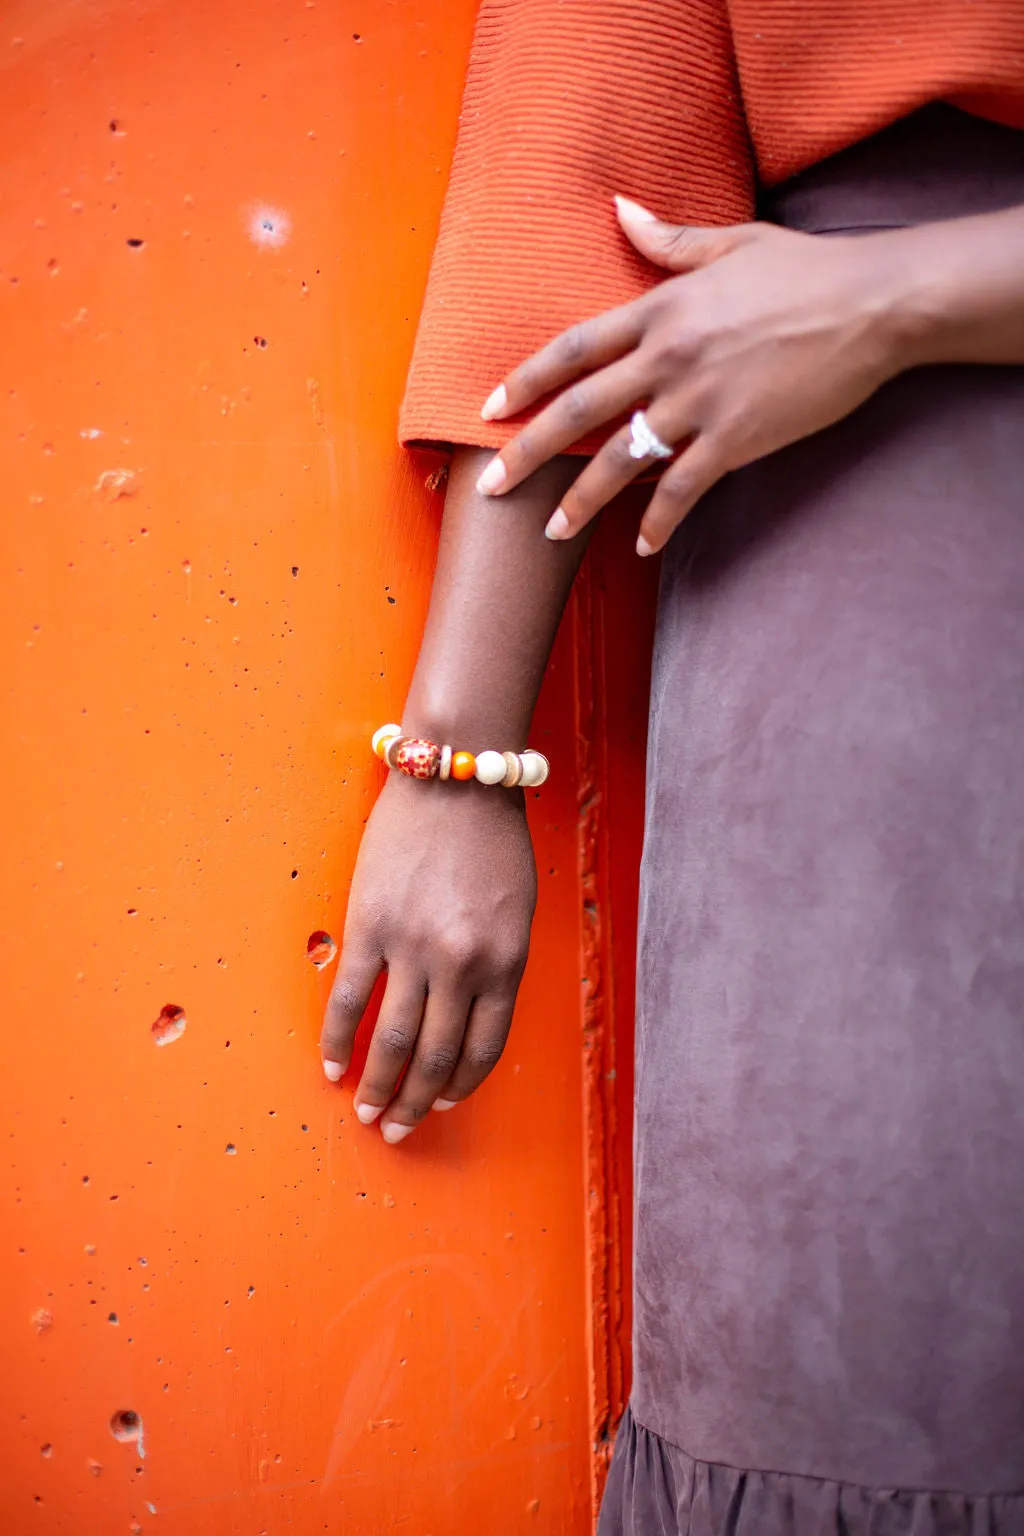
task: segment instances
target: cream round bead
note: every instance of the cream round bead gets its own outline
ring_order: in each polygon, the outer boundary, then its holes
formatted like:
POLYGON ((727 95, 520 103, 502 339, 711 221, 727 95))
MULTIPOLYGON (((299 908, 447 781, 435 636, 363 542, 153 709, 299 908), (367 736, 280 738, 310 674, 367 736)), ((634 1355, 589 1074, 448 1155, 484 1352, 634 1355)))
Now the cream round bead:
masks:
POLYGON ((395 771, 398 767, 397 752, 407 739, 399 734, 386 740, 383 745, 383 759, 389 768, 395 771))
POLYGON ((521 782, 522 788, 536 788, 544 784, 549 775, 550 767, 548 759, 541 753, 528 749, 522 754, 523 770, 523 776, 521 782))
POLYGON ((383 758, 385 750, 385 744, 389 738, 399 737, 401 733, 401 726, 392 723, 382 726, 375 731, 371 739, 372 749, 377 756, 383 758))
POLYGON ((441 748, 441 754, 439 763, 438 776, 442 781, 450 779, 453 750, 450 744, 444 744, 441 748))
POLYGON ((478 781, 486 785, 500 785, 506 774, 507 766, 503 753, 499 751, 487 750, 477 755, 475 776, 478 781))
POLYGON ((522 782, 524 771, 524 766, 521 756, 511 751, 502 752, 506 767, 506 772, 501 782, 503 787, 512 788, 519 786, 522 782))

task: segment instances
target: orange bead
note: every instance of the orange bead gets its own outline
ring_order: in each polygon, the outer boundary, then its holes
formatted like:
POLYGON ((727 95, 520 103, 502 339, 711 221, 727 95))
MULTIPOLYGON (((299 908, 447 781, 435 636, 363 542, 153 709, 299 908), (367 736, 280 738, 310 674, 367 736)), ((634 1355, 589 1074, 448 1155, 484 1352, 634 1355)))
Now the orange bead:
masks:
POLYGON ((476 770, 476 759, 473 753, 463 751, 453 753, 451 767, 451 778, 458 780, 465 781, 473 778, 476 770))

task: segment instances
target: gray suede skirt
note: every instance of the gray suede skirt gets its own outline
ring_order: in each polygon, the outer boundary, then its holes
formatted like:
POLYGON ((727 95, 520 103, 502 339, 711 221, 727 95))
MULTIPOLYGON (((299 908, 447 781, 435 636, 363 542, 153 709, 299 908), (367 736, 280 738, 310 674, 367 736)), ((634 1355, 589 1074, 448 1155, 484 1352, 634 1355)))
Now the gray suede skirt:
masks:
MULTIPOLYGON (((1024 368, 940 367, 904 374, 839 425, 728 477, 680 529, 665 554, 653 681, 638 983, 634 1390, 618 1439, 599 1528, 601 1536, 872 1536, 1024 1533, 1024 368)), ((1024 203, 1024 134, 933 106, 804 174, 770 196, 763 216, 818 233, 897 227, 1024 203)))

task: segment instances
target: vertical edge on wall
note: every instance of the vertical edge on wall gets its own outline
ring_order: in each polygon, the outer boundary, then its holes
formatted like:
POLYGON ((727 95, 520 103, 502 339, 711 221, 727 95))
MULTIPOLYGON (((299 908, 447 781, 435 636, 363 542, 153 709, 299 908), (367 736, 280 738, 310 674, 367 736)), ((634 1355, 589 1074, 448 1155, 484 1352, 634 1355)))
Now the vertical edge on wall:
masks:
POLYGON ((607 827, 606 705, 603 608, 598 566, 593 550, 577 580, 572 600, 578 874, 580 934, 587 1310, 591 1443, 591 1487, 595 1519, 605 1483, 616 1427, 623 1411, 626 1370, 623 1313, 624 1260, 616 1167, 616 1140, 620 1133, 614 1083, 616 1059, 615 986, 612 958, 607 827))

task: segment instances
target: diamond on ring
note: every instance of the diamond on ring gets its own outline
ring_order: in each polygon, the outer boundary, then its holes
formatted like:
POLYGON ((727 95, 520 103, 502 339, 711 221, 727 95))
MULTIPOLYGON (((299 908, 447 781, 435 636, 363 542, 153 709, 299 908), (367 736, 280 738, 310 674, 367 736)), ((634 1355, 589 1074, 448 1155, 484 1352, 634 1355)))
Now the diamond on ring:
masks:
POLYGON ((633 414, 630 424, 631 441, 628 452, 632 458, 639 460, 650 457, 660 459, 672 458, 674 450, 661 439, 648 424, 645 413, 641 408, 633 414))

